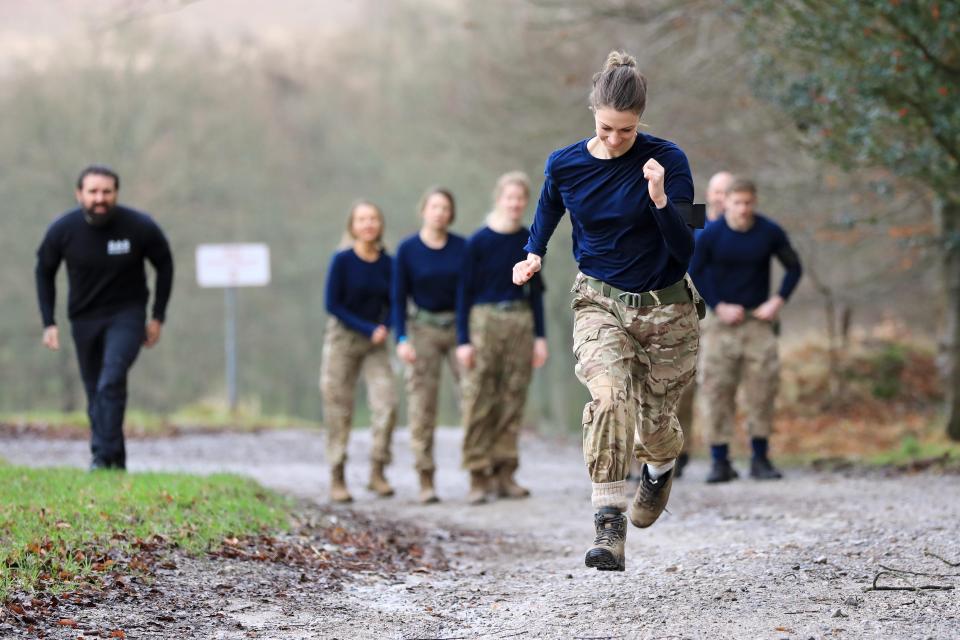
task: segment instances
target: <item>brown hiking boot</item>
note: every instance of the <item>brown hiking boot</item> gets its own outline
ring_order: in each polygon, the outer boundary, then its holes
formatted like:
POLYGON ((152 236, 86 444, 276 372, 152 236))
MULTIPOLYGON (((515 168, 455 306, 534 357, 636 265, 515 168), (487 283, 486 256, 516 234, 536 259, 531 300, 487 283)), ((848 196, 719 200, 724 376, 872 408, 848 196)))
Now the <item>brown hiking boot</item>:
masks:
POLYGON ((673 468, 668 471, 656 480, 651 479, 647 466, 645 463, 642 469, 640 483, 634 498, 629 507, 629 518, 634 525, 640 528, 650 527, 658 518, 666 506, 672 485, 673 477, 673 468))
POLYGON ((336 503, 347 503, 352 502, 353 498, 348 491, 345 481, 344 464, 332 466, 331 470, 330 493, 330 501, 336 503))
POLYGON ((517 461, 503 462, 494 468, 494 474, 497 496, 503 498, 515 498, 513 499, 525 498, 530 495, 530 491, 515 482, 513 475, 518 467, 517 461))
POLYGON ((420 491, 418 498, 419 502, 423 504, 437 503, 439 500, 434 488, 433 478, 434 474, 433 470, 419 470, 420 491))
POLYGON ((587 552, 585 558, 585 565, 603 571, 625 571, 625 552, 624 548, 627 529, 625 516, 615 507, 603 507, 595 515, 595 521, 596 537, 593 545, 587 552))
POLYGON ((486 503, 489 484, 487 470, 470 470, 470 489, 467 495, 467 502, 472 505, 477 505, 486 503))
POLYGON ((373 461, 371 464, 371 473, 369 482, 367 486, 368 490, 372 491, 380 497, 389 497, 394 495, 394 491, 385 477, 384 472, 385 465, 383 462, 373 461))

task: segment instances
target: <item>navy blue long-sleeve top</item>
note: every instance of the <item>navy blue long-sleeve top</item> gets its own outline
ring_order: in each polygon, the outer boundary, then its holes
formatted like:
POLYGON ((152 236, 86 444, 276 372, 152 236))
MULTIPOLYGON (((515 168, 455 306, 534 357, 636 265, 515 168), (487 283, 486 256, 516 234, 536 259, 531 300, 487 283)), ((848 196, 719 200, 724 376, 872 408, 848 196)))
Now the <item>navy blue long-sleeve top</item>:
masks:
POLYGON ((541 256, 545 255, 548 242, 565 211, 569 211, 572 225, 573 253, 581 272, 625 291, 638 292, 660 289, 675 283, 685 275, 693 249, 693 235, 674 205, 682 203, 692 203, 694 191, 689 164, 683 151, 671 142, 639 132, 631 148, 621 156, 610 159, 598 159, 589 153, 586 139, 552 153, 546 162, 544 183, 526 251, 541 256), (662 209, 657 209, 649 197, 647 180, 643 177, 643 166, 652 157, 665 168, 664 190, 669 203, 662 209))
POLYGON ((749 309, 760 307, 770 296, 770 260, 776 256, 786 270, 777 293, 785 300, 792 294, 802 276, 802 269, 799 259, 784 230, 777 224, 763 215, 756 214, 753 225, 746 231, 736 231, 731 229, 723 217, 708 224, 697 239, 696 248, 690 267, 691 272, 698 272, 707 285, 699 291, 712 309, 719 303, 737 304, 749 309))
POLYGON ((445 245, 439 249, 433 249, 424 243, 418 233, 407 237, 397 248, 393 276, 393 310, 395 333, 398 341, 406 338, 407 301, 410 297, 418 308, 433 312, 448 312, 456 309, 457 291, 467 239, 449 232, 445 245))
POLYGON ((537 337, 545 337, 543 298, 544 285, 539 272, 526 285, 519 287, 513 284, 512 277, 513 266, 526 258, 525 246, 530 232, 524 227, 511 234, 499 233, 485 226, 473 234, 467 242, 457 299, 457 311, 456 315, 458 344, 470 343, 469 326, 469 316, 473 305, 529 299, 534 321, 534 332, 537 337))
POLYGON ((368 262, 360 258, 351 248, 336 253, 333 257, 328 271, 325 292, 325 303, 327 312, 335 317, 352 330, 371 337, 378 326, 387 324, 390 316, 391 300, 391 292, 392 258, 383 250, 376 261, 368 262))
POLYGON ((62 261, 66 261, 69 288, 68 297, 68 316, 71 320, 107 314, 128 307, 146 307, 149 296, 144 260, 149 261, 157 272, 152 317, 164 322, 173 282, 174 263, 169 244, 161 229, 149 215, 118 204, 106 224, 96 226, 87 222, 83 210, 79 208, 66 212, 50 225, 38 249, 35 273, 38 302, 44 327, 55 325, 56 274, 62 261))

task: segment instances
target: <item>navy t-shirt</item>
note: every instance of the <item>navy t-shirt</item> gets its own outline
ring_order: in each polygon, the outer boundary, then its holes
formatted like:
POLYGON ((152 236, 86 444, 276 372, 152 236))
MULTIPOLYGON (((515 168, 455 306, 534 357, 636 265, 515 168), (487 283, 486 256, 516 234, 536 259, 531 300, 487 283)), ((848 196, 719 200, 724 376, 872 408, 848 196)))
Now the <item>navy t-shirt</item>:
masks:
POLYGON ((458 345, 470 343, 469 328, 469 316, 473 305, 479 304, 529 300, 534 320, 534 332, 537 337, 545 336, 543 301, 543 282, 539 272, 526 285, 519 287, 513 284, 512 275, 514 265, 526 258, 525 246, 530 232, 524 227, 511 234, 499 233, 485 226, 472 235, 467 242, 457 302, 457 327, 458 345))
POLYGON ((771 258, 777 257, 786 270, 778 292, 784 300, 788 299, 796 287, 802 274, 802 268, 785 232, 779 225, 762 215, 756 213, 754 223, 749 230, 741 232, 731 229, 723 217, 708 224, 697 239, 695 252, 690 267, 691 272, 696 272, 707 285, 699 290, 711 309, 721 302, 740 305, 749 309, 757 308, 769 298, 771 258))
POLYGON ((467 241, 461 236, 450 233, 444 246, 438 250, 428 247, 417 234, 409 236, 398 247, 395 259, 393 278, 394 324, 397 340, 406 337, 407 302, 410 297, 418 308, 433 312, 443 312, 454 311, 456 307, 457 290, 467 241))
POLYGON ((391 302, 390 293, 391 288, 392 258, 383 250, 376 261, 368 262, 360 258, 352 248, 337 252, 333 257, 328 271, 325 294, 326 310, 349 328, 371 338, 378 325, 388 323, 391 302))
POLYGON ((664 288, 684 278, 693 249, 693 237, 690 229, 674 207, 675 203, 692 203, 694 191, 690 169, 684 152, 672 142, 640 133, 632 146, 624 155, 610 159, 598 159, 589 153, 586 139, 552 153, 546 162, 545 179, 526 251, 543 257, 549 240, 566 210, 571 214, 574 257, 583 273, 626 291, 639 292, 664 288), (649 197, 647 180, 643 177, 643 166, 652 157, 665 168, 665 191, 669 203, 661 210, 657 209, 649 197))

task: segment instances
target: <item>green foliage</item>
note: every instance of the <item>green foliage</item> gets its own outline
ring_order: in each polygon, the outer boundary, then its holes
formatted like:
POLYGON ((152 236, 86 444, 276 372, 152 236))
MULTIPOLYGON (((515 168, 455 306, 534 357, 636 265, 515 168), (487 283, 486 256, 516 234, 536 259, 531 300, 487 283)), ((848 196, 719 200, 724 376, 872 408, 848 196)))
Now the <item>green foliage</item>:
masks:
POLYGON ((906 364, 906 354, 904 348, 896 343, 890 343, 881 351, 874 356, 871 364, 873 385, 872 392, 875 397, 885 400, 893 399, 899 395, 901 388, 900 376, 906 364))
POLYGON ((73 469, 36 469, 0 465, 0 565, 3 569, 0 584, 0 602, 12 591, 28 591, 41 587, 55 592, 76 585, 97 570, 95 558, 134 555, 137 545, 157 534, 187 551, 198 552, 214 548, 226 537, 248 535, 287 527, 290 506, 287 500, 245 478, 224 474, 202 477, 164 473, 125 474, 108 471, 89 473, 73 469))
POLYGON ((846 166, 881 166, 929 185, 936 193, 951 199, 960 199, 957 177, 960 164, 960 3, 925 0, 866 0, 855 2, 833 2, 821 0, 734 0, 745 13, 745 38, 753 54, 753 78, 758 94, 773 101, 787 111, 820 155, 846 166))
POLYGON ((960 457, 960 444, 946 442, 942 439, 935 439, 925 435, 906 434, 901 438, 899 446, 888 451, 870 457, 866 460, 872 464, 884 466, 894 466, 907 465, 925 460, 942 459, 945 464, 949 461, 953 461, 951 467, 956 469, 956 462, 960 457))

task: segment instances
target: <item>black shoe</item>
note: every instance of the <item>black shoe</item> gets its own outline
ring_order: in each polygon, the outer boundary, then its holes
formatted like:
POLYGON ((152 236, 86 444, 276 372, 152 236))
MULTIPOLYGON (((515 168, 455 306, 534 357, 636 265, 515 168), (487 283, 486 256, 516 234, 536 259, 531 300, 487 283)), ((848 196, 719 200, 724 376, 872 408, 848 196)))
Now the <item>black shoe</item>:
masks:
POLYGON ((89 466, 89 471, 94 472, 92 471, 106 470, 111 468, 109 464, 102 460, 97 458, 93 458, 89 466))
POLYGON ((714 460, 710 471, 706 479, 706 483, 717 483, 726 482, 737 479, 739 475, 736 470, 731 464, 729 460, 714 460))
POLYGON ((689 461, 689 454, 683 451, 678 457, 675 464, 674 471, 674 478, 681 478, 683 474, 683 470, 689 461))
POLYGON ((625 571, 625 555, 624 546, 626 534, 626 518, 618 509, 611 507, 603 507, 595 515, 595 521, 596 537, 593 545, 587 552, 585 558, 585 565, 603 571, 625 571))
POLYGON ((750 477, 754 479, 763 480, 771 480, 780 479, 784 476, 779 470, 774 467, 767 457, 762 458, 755 458, 751 459, 750 477))

